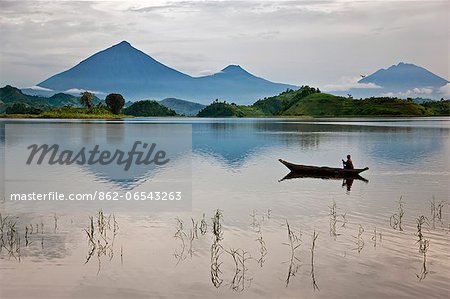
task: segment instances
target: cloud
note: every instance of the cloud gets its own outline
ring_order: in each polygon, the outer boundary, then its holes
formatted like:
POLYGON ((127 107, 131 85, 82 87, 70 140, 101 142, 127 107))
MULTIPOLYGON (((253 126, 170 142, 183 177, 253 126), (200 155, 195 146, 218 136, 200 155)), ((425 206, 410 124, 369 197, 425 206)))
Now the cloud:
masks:
POLYGON ((212 75, 218 73, 217 71, 209 70, 203 70, 199 72, 198 71, 197 76, 207 76, 212 75))
POLYGON ((447 85, 442 86, 439 90, 439 94, 442 94, 443 96, 450 97, 450 83, 445 84, 447 85))
POLYGON ((448 27, 448 1, 319 1, 185 1, 171 0, 131 1, 0 1, 0 84, 11 84, 17 86, 30 86, 75 65, 85 58, 122 40, 127 40, 134 46, 167 65, 189 74, 199 74, 204 70, 218 70, 231 63, 241 65, 259 76, 275 81, 300 85, 312 82, 317 87, 332 82, 339 82, 326 87, 334 89, 363 88, 377 88, 372 85, 362 85, 355 82, 341 82, 340 77, 344 74, 366 74, 374 72, 378 69, 406 60, 425 66, 442 77, 448 76, 448 30, 441 30, 448 27))
POLYGON ((382 88, 382 87, 377 85, 374 83, 358 83, 358 80, 362 79, 361 78, 356 76, 352 77, 351 77, 346 76, 341 78, 339 83, 333 84, 328 84, 324 85, 322 89, 329 92, 336 91, 347 91, 351 89, 375 89, 382 88))
POLYGON ((106 95, 106 93, 105 92, 97 91, 87 90, 75 88, 71 88, 73 89, 69 89, 65 91, 64 92, 64 93, 73 94, 81 94, 83 92, 87 92, 85 91, 92 93, 96 95, 106 95))
MULTIPOLYGON (((412 93, 424 95, 431 95, 433 92, 433 88, 429 87, 431 88, 414 88, 412 91, 412 93)), ((411 92, 409 89, 407 92, 411 92)))
POLYGON ((393 97, 406 98, 424 97, 427 98, 431 97, 433 94, 433 88, 431 87, 418 87, 411 89, 404 92, 394 92, 382 93, 381 96, 393 97))
POLYGON ((33 86, 29 87, 25 87, 28 89, 42 91, 52 91, 54 90, 38 86, 33 86))

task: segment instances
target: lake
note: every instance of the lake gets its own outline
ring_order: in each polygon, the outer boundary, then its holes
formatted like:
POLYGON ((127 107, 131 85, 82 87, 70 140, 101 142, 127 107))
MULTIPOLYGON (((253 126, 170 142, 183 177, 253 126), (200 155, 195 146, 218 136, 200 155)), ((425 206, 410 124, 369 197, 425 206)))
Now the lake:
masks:
POLYGON ((1 202, 0 298, 11 298, 333 298, 448 298, 450 291, 450 203, 450 117, 437 118, 317 119, 239 119, 139 118, 117 121, 3 120, 1 145, 4 194, 8 188, 21 188, 29 192, 49 181, 61 192, 77 190, 101 190, 122 192, 149 191, 155 182, 168 189, 180 186, 188 196, 187 205, 178 207, 169 202, 163 207, 154 201, 130 202, 50 202, 12 201, 5 196, 1 202), (127 177, 119 177, 116 170, 87 166, 43 167, 28 171, 15 148, 24 148, 33 140, 71 144, 72 148, 85 144, 128 144, 133 138, 148 137, 159 133, 167 146, 175 149, 172 161, 161 170, 129 172, 127 177), (354 180, 285 177, 290 171, 277 160, 281 159, 300 164, 339 167, 347 154, 351 154, 356 168, 371 168, 361 174, 363 180, 354 180), (157 130, 169 127, 172 133, 164 134, 157 130), (7 130, 8 126, 17 126, 18 130, 7 130))

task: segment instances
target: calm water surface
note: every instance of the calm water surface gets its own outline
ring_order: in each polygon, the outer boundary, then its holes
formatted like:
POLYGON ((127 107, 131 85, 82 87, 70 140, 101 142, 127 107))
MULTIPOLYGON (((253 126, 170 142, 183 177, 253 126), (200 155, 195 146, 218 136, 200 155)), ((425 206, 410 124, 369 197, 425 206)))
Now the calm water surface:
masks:
MULTIPOLYGON (((15 222, 20 248, 10 246, 7 225, 3 226, 3 245, 0 255, 0 298, 199 298, 390 298, 448 298, 450 294, 449 188, 450 174, 450 118, 392 119, 331 119, 309 120, 283 119, 143 119, 106 122, 67 121, 71 126, 83 128, 75 138, 91 138, 92 130, 106 130, 108 138, 120 140, 152 124, 174 123, 192 124, 192 154, 184 161, 180 158, 168 172, 192 162, 192 210, 176 212, 156 212, 151 204, 136 206, 117 207, 104 203, 87 203, 84 209, 71 209, 70 205, 17 203, 4 200, 0 202, 3 223, 15 222), (310 178, 283 179, 289 171, 276 160, 282 158, 295 163, 341 167, 341 160, 350 152, 357 168, 370 167, 363 175, 366 180, 345 181, 310 178), (89 237, 91 223, 89 217, 93 217, 93 237, 89 237), (97 214, 101 208, 105 216, 97 214)), ((62 186, 85 185, 113 190, 145 190, 146 178, 138 177, 133 184, 101 176, 93 169, 72 168, 66 172, 52 171, 42 174, 50 179, 64 179, 62 186)), ((7 121, 31 126, 52 121, 7 121)), ((49 133, 46 140, 58 139, 49 133)), ((5 141, 1 140, 1 151, 5 150, 5 141)))

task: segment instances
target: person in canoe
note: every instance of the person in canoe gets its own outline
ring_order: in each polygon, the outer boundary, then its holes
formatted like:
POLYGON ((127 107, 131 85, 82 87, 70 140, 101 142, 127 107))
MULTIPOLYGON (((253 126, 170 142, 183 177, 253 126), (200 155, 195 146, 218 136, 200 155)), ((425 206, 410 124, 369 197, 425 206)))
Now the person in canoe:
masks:
POLYGON ((345 169, 354 169, 354 167, 353 163, 351 159, 351 155, 347 155, 347 161, 342 160, 344 168, 345 169))

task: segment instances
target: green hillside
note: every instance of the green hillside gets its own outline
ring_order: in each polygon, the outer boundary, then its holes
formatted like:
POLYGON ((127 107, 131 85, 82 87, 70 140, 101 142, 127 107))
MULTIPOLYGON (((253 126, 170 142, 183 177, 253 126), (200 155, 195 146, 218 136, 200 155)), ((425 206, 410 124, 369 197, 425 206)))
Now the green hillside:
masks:
MULTIPOLYGON (((184 115, 191 115, 203 107, 198 113, 197 117, 257 117, 280 116, 333 117, 368 116, 450 116, 450 101, 442 99, 441 101, 416 102, 411 99, 402 99, 385 97, 369 98, 360 100, 323 93, 318 89, 307 86, 303 86, 297 90, 287 90, 275 96, 262 99, 249 106, 235 104, 217 100, 205 107, 199 104, 176 99, 166 99, 161 102, 151 101, 141 101, 133 103, 121 111, 125 114, 135 116, 177 116, 177 112, 163 105, 172 106, 182 110, 184 115)), ((74 117, 83 112, 87 117, 92 117, 96 114, 103 115, 105 111, 97 111, 91 110, 87 111, 76 109, 80 107, 80 98, 75 96, 62 93, 56 94, 48 98, 44 97, 27 95, 17 88, 8 85, 0 89, 0 113, 19 115, 19 114, 53 116, 58 117, 58 115, 74 117)), ((102 101, 95 97, 93 106, 102 110, 102 105, 96 106, 102 101)))
POLYGON ((442 99, 439 101, 428 101, 421 104, 424 107, 433 115, 447 116, 450 115, 450 100, 446 100, 442 99))
POLYGON ((321 93, 317 93, 308 96, 298 101, 288 109, 282 112, 282 115, 291 116, 310 116, 323 117, 327 116, 331 117, 344 116, 420 116, 429 115, 430 113, 426 108, 409 100, 405 100, 394 98, 370 98, 362 100, 347 98, 321 93))
POLYGON ((176 112, 162 105, 156 101, 146 100, 140 101, 135 102, 131 105, 123 110, 122 112, 127 115, 130 115, 142 117, 163 116, 177 116, 176 112))
POLYGON ((233 103, 221 102, 217 100, 212 103, 201 110, 197 115, 199 117, 251 117, 264 116, 263 112, 251 106, 237 105, 233 103))
POLYGON ((251 106, 261 111, 266 115, 278 115, 282 114, 282 112, 287 110, 301 99, 312 94, 321 92, 320 90, 312 87, 307 86, 303 86, 297 90, 288 90, 279 94, 279 95, 259 100, 251 106))
MULTIPOLYGON (((47 111, 53 108, 57 108, 67 106, 80 107, 80 97, 62 93, 58 93, 50 97, 31 96, 23 93, 20 89, 8 85, 0 89, 0 113, 9 113, 14 110, 16 114, 20 112, 19 108, 23 108, 23 113, 29 113, 29 111, 47 111)), ((101 100, 94 96, 94 106, 101 102, 101 100)))
POLYGON ((364 99, 356 99, 338 96, 322 93, 318 89, 307 86, 304 86, 297 90, 288 90, 277 96, 262 99, 249 106, 242 106, 225 102, 216 101, 209 105, 199 112, 198 117, 250 117, 273 116, 297 116, 320 117, 339 117, 362 116, 420 116, 443 115, 450 115, 450 108, 448 99, 437 102, 427 102, 422 104, 416 103, 410 99, 403 99, 384 97, 375 97, 364 99))

